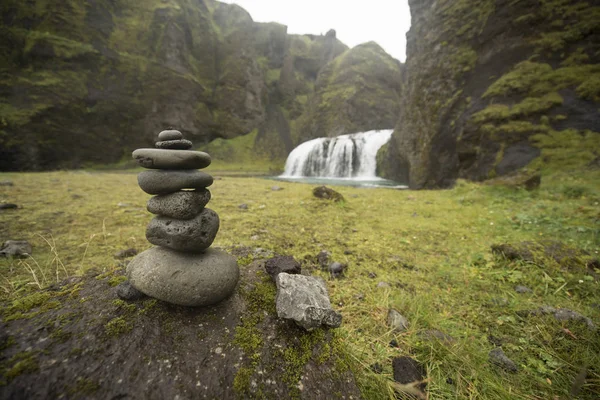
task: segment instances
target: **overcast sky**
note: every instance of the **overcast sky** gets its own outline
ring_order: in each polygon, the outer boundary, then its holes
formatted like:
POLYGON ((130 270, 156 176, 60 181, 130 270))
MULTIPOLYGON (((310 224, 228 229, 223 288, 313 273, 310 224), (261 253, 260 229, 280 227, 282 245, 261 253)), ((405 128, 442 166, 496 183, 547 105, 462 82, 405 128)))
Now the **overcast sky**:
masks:
POLYGON ((235 3, 247 10, 255 21, 262 22, 277 22, 288 26, 288 33, 303 34, 324 34, 330 29, 335 29, 337 33, 337 38, 350 47, 369 41, 375 41, 394 57, 405 62, 406 32, 410 26, 410 11, 406 0, 254 0, 221 0, 230 3, 235 3))

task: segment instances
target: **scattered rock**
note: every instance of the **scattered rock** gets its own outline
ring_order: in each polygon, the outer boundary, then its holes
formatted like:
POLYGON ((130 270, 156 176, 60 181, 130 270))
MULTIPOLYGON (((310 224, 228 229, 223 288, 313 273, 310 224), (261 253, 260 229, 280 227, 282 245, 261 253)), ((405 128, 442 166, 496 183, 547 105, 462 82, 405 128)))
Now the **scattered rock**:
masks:
POLYGON ((395 387, 403 392, 408 393, 420 399, 426 399, 427 397, 425 392, 426 384, 425 380, 426 374, 425 368, 415 360, 409 357, 404 356, 393 358, 392 363, 394 381, 403 386, 397 386, 395 387))
POLYGON ((518 367, 511 359, 506 356, 501 347, 497 347, 489 352, 489 360, 492 364, 496 365, 509 372, 514 373, 518 371, 518 367))
POLYGON ((283 190, 283 188, 279 186, 272 186, 271 189, 273 191, 279 191, 283 190))
POLYGON ((177 251, 194 252, 199 252, 205 250, 211 245, 215 238, 219 228, 219 218, 216 212, 205 207, 195 218, 188 220, 180 220, 159 216, 151 220, 147 227, 146 234, 147 240, 154 245, 166 247, 177 251))
POLYGON ((132 286, 129 281, 125 281, 117 286, 117 294, 120 299, 130 301, 137 300, 146 297, 146 295, 132 286))
POLYGON ((321 186, 313 189, 313 195, 318 198, 323 199, 332 200, 336 202, 338 202, 345 201, 344 197, 339 193, 332 189, 325 186, 321 186))
POLYGON ((392 339, 389 343, 389 346, 393 348, 398 348, 399 346, 399 345, 396 339, 392 339))
POLYGON ((260 238, 260 236, 258 235, 254 235, 250 237, 250 240, 255 241, 259 240, 260 238))
POLYGON ((190 191, 179 191, 169 194, 162 195, 151 197, 147 204, 147 210, 151 213, 158 215, 176 219, 185 220, 192 219, 202 211, 211 198, 211 194, 209 190, 205 189, 190 191))
POLYGON ((120 259, 125 258, 132 257, 138 254, 138 251, 134 248, 128 248, 128 249, 117 251, 114 255, 115 258, 120 259))
POLYGON ((590 330, 595 331, 597 328, 591 319, 575 311, 569 309, 563 308, 556 308, 549 306, 543 306, 539 308, 534 310, 526 310, 517 312, 518 315, 523 316, 529 316, 552 315, 554 316, 554 318, 560 321, 566 321, 581 322, 585 323, 590 330))
POLYGON ((504 342, 504 340, 503 339, 490 334, 487 338, 489 343, 497 347, 500 347, 504 342))
POLYGON ((0 249, 0 256, 6 257, 25 258, 32 254, 32 247, 30 243, 26 241, 9 240, 4 243, 0 249))
POLYGON ((334 262, 329 265, 328 270, 330 274, 331 277, 334 278, 338 279, 344 276, 345 271, 347 268, 347 264, 343 264, 338 262, 334 262))
POLYGON ((239 205, 238 208, 243 210, 247 210, 248 209, 248 205, 245 203, 243 203, 239 205))
POLYGON ((18 207, 18 205, 11 203, 0 203, 0 210, 15 209, 19 208, 18 207))
POLYGON ((0 186, 8 187, 10 186, 14 186, 13 182, 11 181, 0 181, 0 186))
POLYGON ((276 279, 277 288, 276 307, 278 317, 280 318, 292 320, 300 326, 309 331, 323 325, 331 327, 339 327, 343 317, 332 309, 325 283, 322 279, 311 276, 297 275, 293 275, 285 273, 279 273, 276 279))
POLYGON ((420 338, 426 341, 437 341, 441 342, 445 344, 449 344, 455 342, 455 339, 451 336, 441 331, 434 329, 426 330, 417 334, 420 338))
POLYGON ((509 260, 519 260, 541 264, 553 260, 561 266, 568 268, 580 268, 585 265, 583 259, 588 255, 585 251, 567 246, 560 242, 548 240, 541 242, 530 242, 526 241, 514 244, 504 243, 506 244, 496 244, 491 246, 492 253, 504 257, 509 260))
POLYGON ((301 274, 301 267, 300 263, 295 260, 293 256, 277 256, 270 259, 265 262, 265 270, 271 277, 275 281, 278 274, 284 272, 288 274, 301 274))
POLYGON ((388 288, 390 287, 389 283, 381 281, 379 283, 378 281, 377 288, 388 288))
POLYGON ((377 374, 381 374, 383 372, 383 368, 381 364, 379 363, 375 363, 371 365, 370 368, 371 371, 377 374))
POLYGON ((397 311, 393 309, 389 309, 387 316, 387 323, 390 328, 395 332, 400 333, 406 331, 408 328, 409 324, 408 320, 397 311))
POLYGON ((531 293, 532 293, 532 290, 529 288, 525 286, 521 285, 517 285, 515 288, 515 291, 520 294, 531 293))
POLYGON ((200 258, 195 254, 177 252, 163 247, 154 247, 137 255, 129 264, 127 268, 127 275, 132 286, 148 296, 174 304, 186 306, 203 306, 217 303, 230 295, 234 290, 239 278, 239 271, 236 258, 222 251, 210 248, 205 251, 200 258))
POLYGON ((330 252, 324 250, 320 252, 319 252, 317 256, 317 262, 321 269, 327 269, 330 264, 331 254, 330 252))

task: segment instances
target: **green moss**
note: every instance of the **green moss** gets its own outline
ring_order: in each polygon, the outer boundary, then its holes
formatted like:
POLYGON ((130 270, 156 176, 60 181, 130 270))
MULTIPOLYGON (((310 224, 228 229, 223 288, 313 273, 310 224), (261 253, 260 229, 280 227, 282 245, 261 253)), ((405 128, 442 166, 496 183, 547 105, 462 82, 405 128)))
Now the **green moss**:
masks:
POLYGON ((129 332, 132 328, 131 324, 126 321, 123 317, 116 317, 109 321, 105 326, 105 331, 107 335, 112 336, 118 336, 125 333, 129 332))
POLYGON ((69 387, 66 391, 71 395, 92 395, 100 389, 100 385, 96 382, 90 379, 86 378, 79 377, 75 382, 75 384, 69 387))
POLYGON ((250 385, 250 378, 254 372, 260 360, 260 353, 263 346, 263 339, 260 325, 265 316, 265 312, 271 314, 275 314, 275 286, 268 276, 263 276, 262 281, 257 283, 251 290, 240 289, 240 293, 246 301, 248 309, 242 320, 241 324, 236 327, 233 344, 242 349, 249 361, 249 365, 239 368, 234 379, 234 387, 238 395, 242 396, 249 393, 250 385))
POLYGON ((546 133, 533 135, 530 139, 535 145, 541 148, 542 152, 542 156, 532 163, 530 167, 552 171, 571 170, 585 167, 598 156, 594 151, 600 147, 600 133, 587 130, 585 131, 579 131, 575 129, 567 129, 562 131, 548 130, 546 133))
POLYGON ((576 88, 576 92, 580 97, 588 99, 596 102, 600 102, 600 73, 590 77, 584 81, 576 88))
POLYGON ((41 306, 43 304, 51 298, 50 292, 37 292, 19 299, 13 301, 11 309, 16 311, 29 312, 32 308, 41 306))
POLYGON ((255 368, 249 367, 240 367, 237 371, 234 380, 233 387, 237 397, 242 398, 248 396, 252 396, 252 394, 249 390, 250 386, 250 381, 252 376, 255 371, 255 368))
POLYGON ((114 287, 128 280, 126 276, 113 276, 108 280, 108 284, 112 287, 114 287))
POLYGON ((561 96, 556 92, 552 92, 540 97, 530 97, 526 98, 521 102, 510 107, 502 104, 492 104, 483 110, 472 115, 473 122, 482 123, 492 121, 500 121, 520 117, 524 117, 545 111, 555 106, 562 104, 563 100, 561 96))
POLYGON ((15 378, 23 374, 33 373, 39 371, 39 366, 34 352, 27 351, 25 352, 19 353, 14 356, 5 363, 6 367, 3 370, 3 375, 7 378, 9 382, 15 378))
POLYGON ((120 299, 112 300, 112 304, 118 308, 127 312, 134 312, 138 310, 137 306, 135 304, 129 303, 120 299))

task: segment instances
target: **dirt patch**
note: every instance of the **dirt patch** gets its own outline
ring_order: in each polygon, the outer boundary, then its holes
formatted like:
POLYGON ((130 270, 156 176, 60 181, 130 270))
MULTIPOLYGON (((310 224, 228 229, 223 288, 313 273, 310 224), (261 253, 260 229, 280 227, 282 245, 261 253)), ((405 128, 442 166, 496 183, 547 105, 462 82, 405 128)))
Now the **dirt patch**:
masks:
POLYGON ((354 378, 342 354, 340 343, 333 331, 319 330, 308 334, 290 323, 276 319, 274 307, 275 286, 263 271, 261 263, 255 262, 243 268, 240 286, 232 297, 215 306, 196 308, 177 307, 149 298, 131 302, 119 301, 112 283, 123 271, 96 276, 90 275, 46 290, 18 314, 14 304, 5 306, 0 330, 4 333, 0 339, 0 398, 22 399, 73 398, 130 399, 246 398, 250 397, 315 399, 360 397, 354 378), (43 306, 51 301, 52 307, 43 306))

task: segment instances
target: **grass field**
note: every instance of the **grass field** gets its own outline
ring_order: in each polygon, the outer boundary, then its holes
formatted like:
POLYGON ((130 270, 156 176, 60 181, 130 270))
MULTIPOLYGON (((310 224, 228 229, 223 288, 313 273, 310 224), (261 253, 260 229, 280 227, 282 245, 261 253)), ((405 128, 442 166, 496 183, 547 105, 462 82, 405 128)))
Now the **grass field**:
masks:
MULTIPOLYGON (((380 363, 391 383, 391 356, 409 355, 427 367, 429 398, 516 399, 564 399, 577 392, 580 399, 600 398, 600 334, 578 321, 559 321, 550 315, 525 316, 522 312, 548 306, 573 310, 600 324, 600 271, 586 267, 589 260, 600 257, 600 171, 588 171, 575 174, 561 173, 544 177, 540 189, 531 191, 459 181, 454 189, 441 191, 403 191, 384 189, 335 188, 347 198, 343 204, 314 199, 310 185, 224 175, 211 186, 212 199, 208 206, 219 213, 222 225, 214 245, 227 248, 234 246, 259 247, 299 259, 311 273, 326 279, 334 308, 343 314, 344 322, 339 330, 350 355, 368 376, 371 364, 380 363), (529 261, 509 261, 490 253, 491 244, 525 242, 559 241, 577 252, 567 266, 539 252, 529 261), (321 250, 330 251, 334 260, 350 265, 344 279, 331 279, 310 262, 321 250), (490 363, 487 355, 498 343, 519 368, 517 373, 509 373, 490 363), (395 335, 385 323, 388 309, 395 308, 410 321, 409 330, 395 335), (425 338, 421 332, 436 329, 456 339, 451 344, 425 338), (530 287, 533 293, 519 294, 513 289, 517 284, 530 287), (388 345, 393 338, 398 342, 398 348, 388 345), (244 202, 248 205, 247 211, 237 207, 244 202), (284 188, 280 191, 271 191, 273 185, 284 188), (587 380, 575 379, 583 374, 587 380)), ((151 246, 144 238, 145 227, 152 217, 144 208, 149 196, 139 189, 134 172, 0 173, 0 181, 12 180, 14 186, 0 186, 0 202, 17 203, 19 210, 0 210, 0 241, 22 239, 30 241, 34 248, 32 257, 21 260, 0 259, 0 299, 9 302, 70 276, 94 269, 104 273, 118 267, 113 253, 131 246, 141 251, 151 246)))

